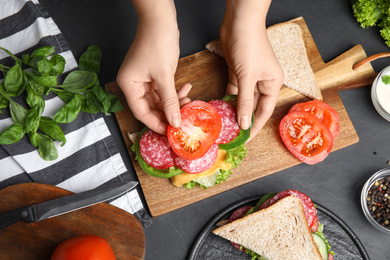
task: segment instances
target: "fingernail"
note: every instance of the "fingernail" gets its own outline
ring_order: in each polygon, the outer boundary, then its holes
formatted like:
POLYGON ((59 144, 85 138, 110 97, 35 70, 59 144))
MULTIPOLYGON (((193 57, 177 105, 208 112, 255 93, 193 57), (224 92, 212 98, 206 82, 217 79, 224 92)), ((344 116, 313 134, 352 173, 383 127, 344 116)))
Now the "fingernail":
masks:
POLYGON ((241 116, 239 119, 239 124, 241 128, 245 130, 249 128, 250 126, 250 121, 248 116, 241 116))
POLYGON ((172 115, 171 118, 171 123, 173 127, 180 127, 181 123, 181 121, 180 114, 176 113, 172 115))

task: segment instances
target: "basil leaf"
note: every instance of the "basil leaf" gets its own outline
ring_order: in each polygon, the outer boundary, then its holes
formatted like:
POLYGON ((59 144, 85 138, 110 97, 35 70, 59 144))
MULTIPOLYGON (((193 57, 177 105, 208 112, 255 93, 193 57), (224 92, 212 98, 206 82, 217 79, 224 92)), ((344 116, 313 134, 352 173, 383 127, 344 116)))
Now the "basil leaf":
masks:
POLYGON ((64 103, 68 103, 74 98, 75 94, 67 91, 62 90, 60 91, 55 91, 53 90, 60 98, 64 103))
POLYGON ((76 119, 81 109, 81 105, 80 98, 76 94, 73 99, 68 103, 59 111, 55 114, 53 120, 57 122, 58 123, 69 123, 76 119))
POLYGON ((49 59, 45 57, 41 57, 41 56, 33 58, 30 62, 29 65, 34 68, 33 73, 39 76, 54 76, 59 75, 64 71, 65 65, 65 60, 61 55, 55 54, 49 59))
MULTIPOLYGON (((31 108, 36 107, 38 108, 38 112, 37 110, 38 115, 42 114, 43 111, 45 107, 45 102, 42 96, 42 94, 40 95, 36 94, 32 88, 30 84, 29 86, 27 88, 27 95, 26 100, 28 104, 31 108)), ((31 84, 32 82, 29 83, 31 84)))
POLYGON ((95 113, 99 112, 99 108, 96 103, 98 102, 97 99, 94 94, 93 91, 88 91, 85 95, 85 99, 82 100, 82 104, 81 111, 92 114, 97 114, 95 113))
POLYGON ((8 107, 10 102, 10 98, 4 90, 4 83, 2 83, 4 82, 0 83, 0 114, 2 113, 1 109, 3 108, 7 108, 8 107))
POLYGON ((29 65, 30 59, 30 54, 23 54, 22 57, 23 63, 27 65, 28 63, 29 65))
POLYGON ((28 87, 30 87, 33 92, 34 90, 34 93, 38 95, 42 95, 44 93, 45 89, 45 87, 44 86, 34 82, 35 81, 29 81, 29 83, 28 87))
POLYGON ((35 132, 30 132, 32 133, 28 133, 29 139, 31 143, 34 147, 38 147, 38 134, 35 132))
POLYGON ((24 91, 27 84, 27 81, 25 75, 20 66, 17 62, 6 74, 4 80, 4 87, 7 93, 11 96, 15 96, 19 95, 24 91))
POLYGON ((108 91, 99 86, 94 86, 93 88, 93 92, 100 103, 101 104, 100 109, 103 112, 107 115, 109 113, 111 105, 110 98, 108 91))
POLYGON ((23 61, 16 57, 13 53, 8 50, 4 48, 0 47, 0 49, 4 51, 5 52, 10 56, 17 62, 23 62, 23 61))
POLYGON ((54 87, 58 85, 57 76, 40 76, 35 74, 31 72, 25 71, 25 72, 28 76, 32 80, 36 83, 45 87, 54 87))
POLYGON ((2 95, 0 93, 0 112, 1 114, 1 109, 6 108, 8 107, 10 103, 9 100, 2 95))
POLYGON ((115 113, 123 110, 123 107, 118 97, 114 95, 112 95, 110 96, 110 100, 111 106, 109 112, 111 112, 115 113))
POLYGON ((43 59, 39 61, 37 65, 38 65, 38 70, 40 74, 40 75, 44 76, 48 76, 58 75, 56 74, 52 74, 53 66, 47 58, 43 58, 43 59))
POLYGON ((40 130, 45 134, 49 136, 55 140, 62 142, 61 146, 65 145, 66 141, 65 135, 64 134, 61 128, 58 124, 58 123, 53 120, 49 117, 42 116, 40 119, 39 130, 40 130))
POLYGON ((45 46, 41 47, 32 52, 32 55, 31 53, 30 58, 39 57, 47 57, 53 54, 55 50, 55 47, 53 46, 45 46))
POLYGON ((7 145, 15 143, 22 139, 26 132, 25 133, 25 129, 22 125, 18 124, 12 124, 11 126, 0 134, 0 144, 5 145, 7 145))
POLYGON ((50 58, 50 62, 52 66, 52 71, 53 75, 59 75, 63 73, 65 66, 66 61, 65 60, 61 55, 57 54, 55 54, 50 58))
POLYGON ((61 87, 66 90, 73 93, 82 93, 93 87, 98 81, 98 77, 97 77, 96 73, 94 73, 86 71, 71 71, 65 79, 62 86, 61 87))
POLYGON ((37 140, 38 150, 41 157, 45 160, 49 161, 54 160, 58 158, 58 153, 54 143, 52 139, 49 137, 45 135, 38 133, 37 134, 37 140))
POLYGON ((387 84, 385 85, 390 84, 390 75, 385 75, 381 77, 383 78, 382 79, 383 83, 387 84))
POLYGON ((39 65, 40 62, 44 59, 48 60, 46 58, 41 56, 36 56, 38 57, 30 57, 28 65, 33 69, 33 73, 37 75, 41 75, 41 74, 38 69, 39 65))
POLYGON ((10 103, 9 107, 10 107, 11 116, 14 122, 21 125, 25 125, 25 120, 27 116, 28 112, 29 111, 17 103, 11 100, 10 103))
POLYGON ((38 128, 40 119, 40 115, 38 112, 39 107, 37 106, 36 106, 29 110, 26 116, 25 121, 26 132, 28 133, 32 132, 36 132, 38 128))
POLYGON ((87 49, 81 56, 79 60, 79 69, 83 71, 88 71, 93 72, 97 74, 100 72, 100 66, 102 58, 102 54, 100 48, 95 45, 90 45, 87 49))

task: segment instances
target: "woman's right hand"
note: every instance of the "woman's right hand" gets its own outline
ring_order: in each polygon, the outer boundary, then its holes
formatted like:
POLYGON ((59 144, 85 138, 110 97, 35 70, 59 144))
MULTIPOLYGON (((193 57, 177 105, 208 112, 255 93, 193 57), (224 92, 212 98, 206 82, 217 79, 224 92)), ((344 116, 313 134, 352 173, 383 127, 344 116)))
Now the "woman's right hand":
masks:
POLYGON ((129 106, 135 117, 151 129, 160 134, 166 134, 168 124, 179 128, 181 122, 179 97, 182 103, 189 103, 187 95, 191 87, 188 83, 185 85, 176 93, 174 77, 178 63, 179 55, 180 51, 179 46, 179 32, 176 17, 176 13, 174 5, 171 0, 150 1, 146 0, 133 1, 139 17, 136 36, 122 64, 117 77, 117 81, 125 96, 129 106))

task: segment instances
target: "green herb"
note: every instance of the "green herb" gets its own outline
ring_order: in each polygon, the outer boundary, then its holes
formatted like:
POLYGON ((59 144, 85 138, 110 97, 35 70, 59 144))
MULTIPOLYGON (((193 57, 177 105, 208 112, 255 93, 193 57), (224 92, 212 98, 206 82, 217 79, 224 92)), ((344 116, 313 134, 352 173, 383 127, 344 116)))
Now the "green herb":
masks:
POLYGON ((385 42, 390 48, 390 2, 387 0, 352 0, 351 2, 354 16, 362 28, 366 28, 374 26, 378 26, 380 29, 380 34, 385 41, 385 42))
POLYGON ((25 134, 26 132, 24 126, 23 126, 19 124, 14 124, 0 134, 0 144, 5 145, 12 144, 19 141, 25 134))
POLYGON ((390 84, 390 75, 386 75, 382 76, 382 82, 386 84, 386 85, 389 84, 390 84))
POLYGON ((245 158, 247 150, 244 143, 242 145, 234 149, 228 150, 226 150, 226 157, 225 161, 231 164, 232 166, 232 168, 234 168, 238 167, 242 160, 245 158))
POLYGON ((8 50, 0 47, 0 49, 12 57, 15 63, 11 68, 0 63, 0 73, 4 73, 4 82, 0 83, 0 114, 3 109, 9 109, 14 124, 0 134, 0 144, 5 145, 16 143, 27 134, 32 146, 37 147, 41 157, 45 160, 54 160, 58 158, 58 153, 54 141, 58 141, 65 145, 66 138, 59 124, 70 123, 75 120, 81 111, 93 114, 101 112, 107 115, 113 112, 117 112, 123 109, 118 97, 111 94, 100 86, 98 76, 102 55, 100 49, 92 44, 81 56, 79 63, 79 70, 74 70, 67 75, 62 84, 58 84, 58 76, 63 73, 66 60, 60 55, 55 53, 55 46, 46 46, 36 49, 30 54, 24 54, 21 60, 8 50), (41 116, 45 106, 43 95, 47 95, 51 92, 56 93, 65 104, 52 118, 41 116), (12 98, 23 94, 29 107, 26 108, 16 102, 12 98))

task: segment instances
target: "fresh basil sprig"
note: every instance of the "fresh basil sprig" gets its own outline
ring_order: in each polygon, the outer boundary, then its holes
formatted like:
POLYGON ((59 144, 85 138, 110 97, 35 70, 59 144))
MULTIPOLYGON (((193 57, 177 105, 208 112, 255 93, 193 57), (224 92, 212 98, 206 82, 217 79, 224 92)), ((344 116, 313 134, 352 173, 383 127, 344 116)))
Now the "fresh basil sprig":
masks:
POLYGON ((118 97, 110 93, 100 86, 98 76, 102 55, 100 49, 92 44, 81 56, 79 60, 79 70, 75 70, 69 73, 60 85, 57 77, 63 73, 66 61, 61 55, 55 53, 55 46, 46 46, 36 49, 30 54, 26 54, 20 59, 8 50, 0 47, 5 52, 14 59, 15 64, 11 67, 0 64, 0 70, 4 75, 4 80, 0 85, 0 114, 3 109, 9 109, 13 123, 9 128, 0 133, 0 144, 5 145, 16 143, 27 134, 32 146, 37 147, 41 157, 45 160, 54 160, 58 158, 58 153, 54 141, 61 142, 64 146, 67 140, 59 124, 70 123, 75 120, 81 111, 93 114, 101 112, 107 115, 113 112, 117 112, 123 109, 118 97), (51 92, 56 93, 65 104, 52 118, 41 115, 46 105, 43 96, 51 92), (25 108, 11 98, 24 95, 29 108, 25 108))

